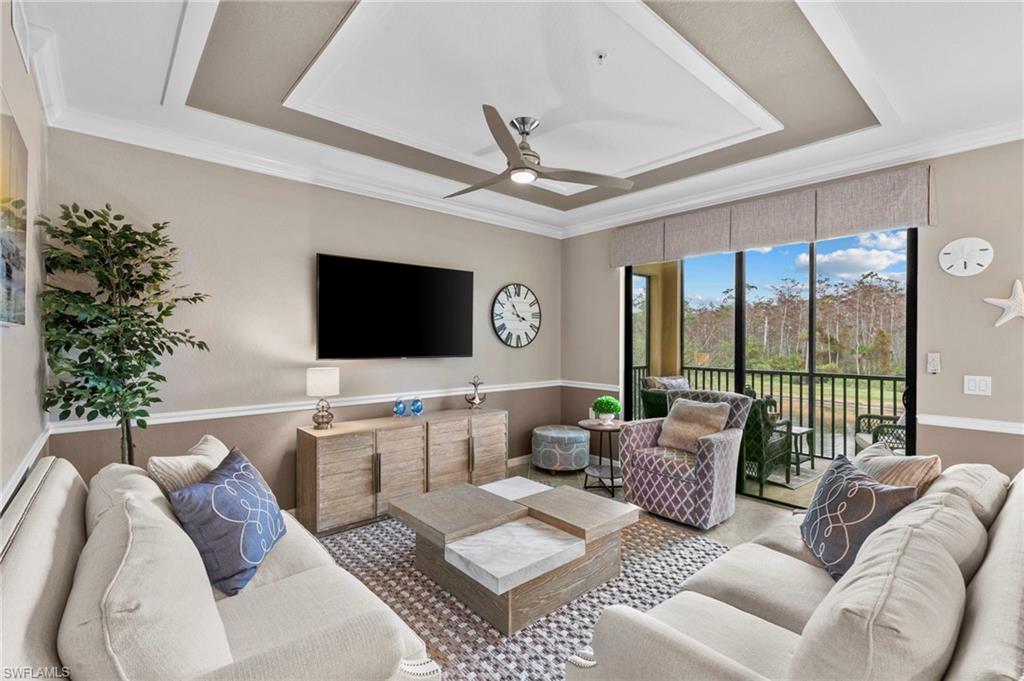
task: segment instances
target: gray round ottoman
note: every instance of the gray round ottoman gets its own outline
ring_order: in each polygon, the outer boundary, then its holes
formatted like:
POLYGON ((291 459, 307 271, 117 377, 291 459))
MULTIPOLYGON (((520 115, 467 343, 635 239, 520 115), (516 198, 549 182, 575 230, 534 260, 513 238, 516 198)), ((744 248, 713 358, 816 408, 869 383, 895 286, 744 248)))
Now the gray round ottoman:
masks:
POLYGON ((532 442, 532 464, 540 468, 554 471, 569 470, 581 470, 589 464, 590 443, 590 432, 576 426, 560 425, 537 426, 533 431, 532 442))

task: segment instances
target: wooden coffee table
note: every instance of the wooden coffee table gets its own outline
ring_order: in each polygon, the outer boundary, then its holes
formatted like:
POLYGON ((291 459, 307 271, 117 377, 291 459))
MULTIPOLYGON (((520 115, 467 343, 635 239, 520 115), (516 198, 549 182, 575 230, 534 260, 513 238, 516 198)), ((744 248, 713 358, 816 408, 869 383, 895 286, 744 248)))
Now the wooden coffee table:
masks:
POLYGON ((575 488, 560 487, 512 500, 464 483, 441 490, 407 497, 391 502, 389 512, 416 532, 416 567, 507 636, 585 592, 619 575, 621 567, 620 530, 638 520, 638 507, 597 496, 575 488))

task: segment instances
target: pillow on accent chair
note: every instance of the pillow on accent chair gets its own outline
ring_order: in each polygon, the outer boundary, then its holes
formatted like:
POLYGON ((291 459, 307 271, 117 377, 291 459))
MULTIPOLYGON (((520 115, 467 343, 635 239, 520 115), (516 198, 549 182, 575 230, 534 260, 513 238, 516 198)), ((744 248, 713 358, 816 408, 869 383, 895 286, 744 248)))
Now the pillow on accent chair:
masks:
POLYGON ((853 564, 861 545, 873 531, 884 524, 901 509, 916 499, 916 489, 911 486, 896 487, 880 483, 871 476, 861 471, 844 456, 839 456, 822 476, 800 528, 803 541, 822 564, 830 576, 837 580, 845 574, 853 564))
POLYGON ((182 526, 197 547, 212 585, 229 595, 235 595, 252 579, 265 556, 286 531, 283 516, 275 497, 259 472, 243 454, 236 448, 200 482, 170 493, 170 502, 182 526))
POLYGON ((861 455, 873 448, 869 448, 854 457, 853 463, 859 469, 884 484, 895 486, 914 486, 919 499, 941 473, 941 460, 937 455, 909 456, 889 454, 875 455, 862 458, 861 455))
POLYGON ((731 407, 727 402, 710 403, 678 398, 674 403, 662 425, 662 431, 658 438, 658 446, 695 452, 698 438, 722 431, 727 423, 731 407))
POLYGON ((183 455, 158 457, 150 457, 147 463, 147 472, 166 494, 199 482, 223 461, 229 452, 228 448, 213 435, 205 435, 183 455))

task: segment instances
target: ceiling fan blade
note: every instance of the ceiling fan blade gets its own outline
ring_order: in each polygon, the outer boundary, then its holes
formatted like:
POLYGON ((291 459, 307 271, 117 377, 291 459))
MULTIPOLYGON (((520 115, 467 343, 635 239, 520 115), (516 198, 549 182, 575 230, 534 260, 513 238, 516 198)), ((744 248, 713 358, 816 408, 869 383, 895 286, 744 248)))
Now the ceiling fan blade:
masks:
POLYGON ((462 195, 481 189, 496 185, 501 183, 508 179, 508 174, 505 172, 491 177, 483 181, 444 197, 446 199, 456 197, 462 195))
POLYGON ((487 124, 495 141, 508 160, 511 165, 522 164, 522 155, 518 145, 512 136, 505 122, 494 106, 484 104, 483 110, 487 124))
POLYGON ((537 166, 536 168, 541 178, 558 181, 627 190, 633 189, 634 181, 607 175, 583 171, 537 166))

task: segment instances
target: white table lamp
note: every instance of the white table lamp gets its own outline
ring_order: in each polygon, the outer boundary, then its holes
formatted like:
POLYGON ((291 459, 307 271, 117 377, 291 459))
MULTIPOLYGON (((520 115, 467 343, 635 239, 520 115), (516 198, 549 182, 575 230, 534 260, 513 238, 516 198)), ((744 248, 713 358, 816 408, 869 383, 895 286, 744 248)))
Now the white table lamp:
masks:
POLYGON ((316 429, 327 429, 331 428, 334 417, 330 410, 330 405, 326 398, 340 394, 340 371, 338 367, 306 368, 306 396, 320 398, 315 406, 317 410, 314 414, 313 419, 316 429))

